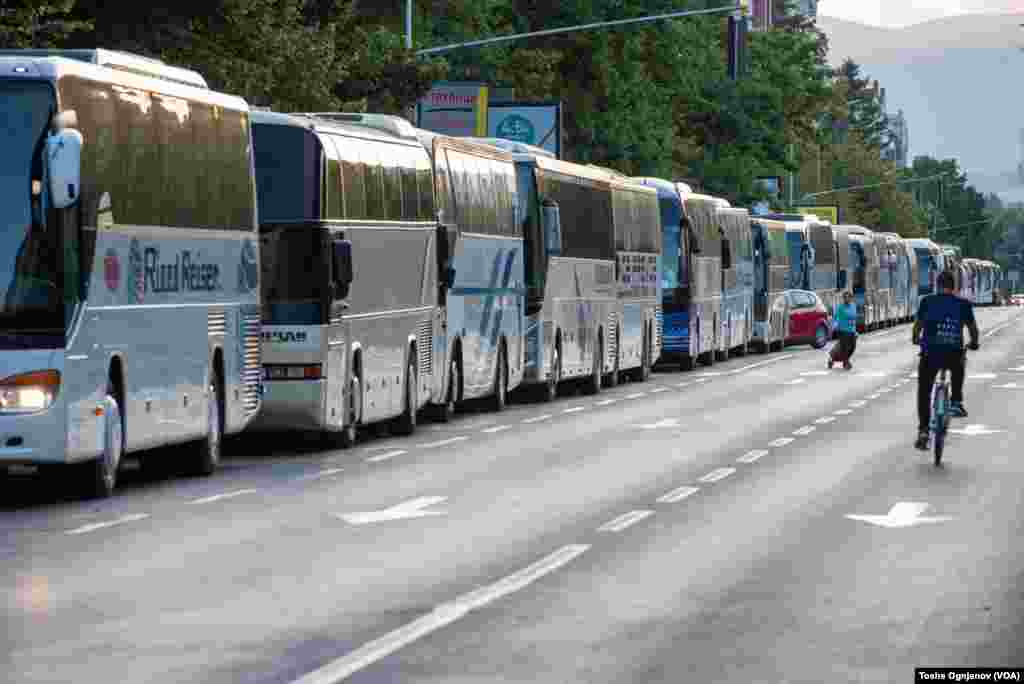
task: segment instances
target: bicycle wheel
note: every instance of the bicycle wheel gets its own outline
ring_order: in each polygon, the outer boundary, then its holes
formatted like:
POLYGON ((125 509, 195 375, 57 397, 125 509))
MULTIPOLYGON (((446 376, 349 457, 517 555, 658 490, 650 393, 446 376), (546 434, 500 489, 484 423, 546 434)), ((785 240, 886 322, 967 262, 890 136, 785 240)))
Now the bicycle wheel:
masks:
POLYGON ((941 461, 944 449, 944 444, 948 422, 948 418, 946 414, 946 409, 948 405, 948 385, 943 385, 941 390, 936 393, 936 398, 934 410, 935 420, 935 427, 933 444, 934 456, 934 465, 937 467, 941 465, 941 461))

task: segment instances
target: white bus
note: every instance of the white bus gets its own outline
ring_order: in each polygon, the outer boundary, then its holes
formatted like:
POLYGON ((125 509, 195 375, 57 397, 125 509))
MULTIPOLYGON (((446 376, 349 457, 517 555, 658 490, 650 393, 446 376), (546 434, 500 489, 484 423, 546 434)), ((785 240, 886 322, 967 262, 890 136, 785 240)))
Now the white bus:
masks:
MULTIPOLYGON (((82 469, 79 478, 91 494, 105 497, 113 492, 123 453, 201 439, 196 450, 177 451, 194 473, 209 474, 218 465, 222 435, 242 430, 260 408, 260 319, 256 208, 247 104, 241 99, 210 91, 200 75, 148 59, 102 50, 4 51, 0 54, 0 111, 6 124, 0 128, 0 208, 0 464, 75 464, 82 469)), ((140 460, 147 466, 157 454, 146 454, 140 460)))
POLYGON ((397 434, 411 434, 416 428, 418 411, 436 394, 440 369, 435 369, 434 358, 443 352, 438 305, 437 226, 430 159, 412 127, 393 120, 390 131, 376 119, 365 122, 359 114, 287 114, 255 110, 252 115, 260 221, 264 315, 263 357, 266 386, 263 408, 252 429, 317 431, 327 440, 347 447, 356 440, 358 426, 391 421, 397 434))

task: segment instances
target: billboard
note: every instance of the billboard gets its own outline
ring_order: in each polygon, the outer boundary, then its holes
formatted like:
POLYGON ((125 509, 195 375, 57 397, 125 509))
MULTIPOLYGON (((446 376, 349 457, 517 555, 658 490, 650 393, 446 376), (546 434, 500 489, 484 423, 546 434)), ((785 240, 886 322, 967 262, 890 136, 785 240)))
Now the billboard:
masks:
POLYGON ((417 103, 416 127, 435 132, 455 136, 471 136, 482 137, 487 136, 488 88, 485 84, 470 82, 437 82, 425 96, 417 103))
POLYGON ((487 136, 511 140, 543 148, 554 154, 557 159, 562 157, 561 142, 562 133, 561 118, 561 102, 533 103, 504 102, 491 105, 488 109, 488 125, 487 136))

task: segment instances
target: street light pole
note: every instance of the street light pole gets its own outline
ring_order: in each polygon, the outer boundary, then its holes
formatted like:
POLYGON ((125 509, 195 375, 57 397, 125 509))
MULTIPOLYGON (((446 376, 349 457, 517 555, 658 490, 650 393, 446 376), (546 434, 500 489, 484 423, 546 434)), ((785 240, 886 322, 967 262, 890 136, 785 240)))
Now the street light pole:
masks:
POLYGON ((412 4, 413 0, 406 0, 405 30, 406 36, 406 48, 411 50, 413 45, 412 40, 412 4))

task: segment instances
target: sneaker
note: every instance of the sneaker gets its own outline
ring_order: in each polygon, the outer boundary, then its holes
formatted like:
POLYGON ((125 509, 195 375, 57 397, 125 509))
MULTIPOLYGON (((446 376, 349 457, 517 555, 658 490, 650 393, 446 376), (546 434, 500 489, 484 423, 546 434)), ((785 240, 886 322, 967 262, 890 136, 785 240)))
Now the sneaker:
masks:
POLYGON ((914 444, 915 448, 919 450, 926 451, 928 447, 929 432, 925 431, 919 431, 917 439, 914 444))
POLYGON ((847 361, 843 363, 843 368, 846 370, 852 370, 852 364, 847 361))
POLYGON ((960 418, 965 418, 969 415, 966 410, 961 403, 957 402, 950 402, 949 413, 951 417, 960 418))

